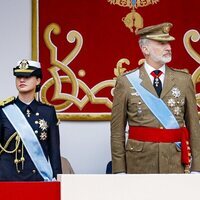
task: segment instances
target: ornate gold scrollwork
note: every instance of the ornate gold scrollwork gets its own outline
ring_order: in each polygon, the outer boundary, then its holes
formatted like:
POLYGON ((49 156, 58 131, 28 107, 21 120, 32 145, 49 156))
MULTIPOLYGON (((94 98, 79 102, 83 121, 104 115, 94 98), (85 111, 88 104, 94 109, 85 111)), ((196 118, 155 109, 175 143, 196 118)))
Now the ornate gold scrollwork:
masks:
MULTIPOLYGON (((130 61, 128 59, 124 58, 120 59, 117 63, 115 70, 114 68, 114 73, 116 77, 117 77, 123 74, 126 70, 127 69, 123 67, 123 65, 124 63, 128 65, 130 64, 130 61)), ((115 77, 114 79, 116 79, 115 77)))
POLYGON ((188 53, 196 62, 200 64, 200 54, 194 50, 192 46, 190 41, 195 42, 196 42, 200 41, 200 33, 197 31, 192 29, 192 30, 187 31, 184 36, 184 40, 183 38, 185 48, 188 53))
MULTIPOLYGON (((200 64, 200 54, 197 52, 195 50, 192 46, 191 44, 191 40, 193 42, 199 42, 200 40, 200 33, 197 31, 193 29, 192 30, 188 30, 185 34, 183 40, 185 48, 188 53, 191 57, 193 59, 199 64, 200 64)), ((192 76, 192 80, 194 85, 195 85, 200 82, 200 66, 193 72, 192 76)), ((197 103, 198 107, 200 107, 200 93, 197 93, 196 95, 197 103)), ((199 111, 199 115, 200 117, 200 113, 199 111)))
MULTIPOLYGON (((133 6, 132 1, 133 0, 107 0, 110 4, 117 5, 124 7, 127 7, 132 8, 133 6)), ((153 4, 151 5, 156 4, 161 0, 137 0, 136 3, 136 5, 134 7, 138 8, 139 7, 143 7, 153 4)))
POLYGON ((141 15, 135 10, 140 7, 145 7, 151 5, 156 4, 161 0, 137 0, 135 5, 133 5, 132 0, 107 0, 108 2, 109 3, 114 5, 118 5, 118 6, 131 8, 131 12, 126 15, 126 16, 122 18, 122 20, 127 28, 129 28, 131 32, 134 32, 133 30, 135 27, 135 33, 136 32, 141 28, 143 28, 143 19, 141 15))
MULTIPOLYGON (((54 86, 54 90, 52 100, 50 101, 61 100, 64 102, 63 103, 54 105, 58 112, 65 111, 73 105, 77 106, 81 111, 85 105, 89 102, 93 104, 103 104, 109 108, 112 108, 112 103, 108 97, 96 97, 95 95, 100 91, 105 88, 109 87, 113 88, 115 84, 115 80, 107 80, 97 83, 93 88, 89 88, 83 81, 77 78, 75 74, 69 66, 69 65, 76 57, 80 51, 83 43, 83 39, 80 33, 74 30, 73 30, 68 33, 66 38, 68 42, 73 43, 75 42, 75 46, 73 50, 61 61, 57 60, 57 47, 52 43, 51 38, 51 34, 60 34, 60 28, 57 24, 53 23, 45 28, 44 39, 46 45, 50 51, 50 59, 52 66, 48 69, 52 76, 53 77, 49 79, 42 85, 40 95, 41 101, 50 104, 47 98, 47 92, 50 87, 54 86), (62 83, 67 83, 71 84, 72 89, 71 94, 65 93, 62 92, 62 83), (80 88, 85 94, 84 98, 79 99, 78 97, 80 88), (61 76, 58 73, 60 70, 66 74, 61 76)), ((87 113, 84 118, 79 120, 88 120, 88 114, 90 119, 93 117, 100 120, 106 115, 104 114, 97 116, 93 116, 87 113)), ((74 116, 70 114, 61 113, 63 114, 58 114, 59 118, 63 120, 70 119, 74 116)), ((75 113, 75 119, 78 119, 78 116, 83 114, 80 114, 75 113)), ((106 118, 110 119, 110 115, 106 118)))

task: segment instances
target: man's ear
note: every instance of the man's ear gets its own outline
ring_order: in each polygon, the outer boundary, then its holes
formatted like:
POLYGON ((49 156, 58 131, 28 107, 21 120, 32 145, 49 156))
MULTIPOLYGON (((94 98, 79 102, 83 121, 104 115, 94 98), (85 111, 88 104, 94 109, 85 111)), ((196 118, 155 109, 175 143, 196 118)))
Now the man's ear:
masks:
POLYGON ((149 55, 149 51, 147 46, 143 46, 142 49, 143 54, 145 55, 149 55))

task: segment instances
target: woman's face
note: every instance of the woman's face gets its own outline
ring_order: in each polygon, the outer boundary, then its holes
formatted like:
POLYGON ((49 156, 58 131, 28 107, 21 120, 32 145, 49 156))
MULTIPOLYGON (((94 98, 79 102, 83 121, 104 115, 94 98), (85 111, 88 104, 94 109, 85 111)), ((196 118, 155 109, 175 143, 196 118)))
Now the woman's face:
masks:
POLYGON ((34 76, 28 77, 19 76, 21 77, 16 77, 16 87, 20 94, 21 93, 30 93, 35 92, 36 86, 39 85, 41 80, 39 80, 41 79, 34 76))

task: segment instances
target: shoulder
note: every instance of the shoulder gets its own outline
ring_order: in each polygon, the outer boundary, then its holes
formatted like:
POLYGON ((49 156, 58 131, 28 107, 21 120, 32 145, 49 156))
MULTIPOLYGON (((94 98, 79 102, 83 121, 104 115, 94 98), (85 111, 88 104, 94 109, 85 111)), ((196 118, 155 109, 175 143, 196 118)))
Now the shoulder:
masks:
POLYGON ((185 75, 188 76, 186 75, 190 75, 189 70, 186 68, 182 69, 170 68, 173 72, 185 75))
POLYGON ((13 104, 15 100, 15 97, 13 96, 11 97, 9 97, 1 101, 0 102, 0 107, 4 107, 8 105, 13 104))
POLYGON ((174 77, 179 80, 183 80, 188 81, 191 79, 191 74, 190 74, 188 69, 180 69, 170 68, 172 72, 174 77))
POLYGON ((46 108, 52 109, 53 108, 54 110, 54 106, 50 105, 52 104, 47 104, 40 101, 38 101, 38 105, 46 108))
POLYGON ((137 70, 138 69, 132 69, 134 70, 127 71, 124 73, 118 76, 116 79, 115 87, 117 87, 117 86, 121 88, 122 87, 123 87, 127 84, 128 80, 126 76, 129 74, 130 74, 137 70))
POLYGON ((127 71, 121 75, 117 77, 117 80, 126 80, 126 77, 127 75, 132 73, 139 69, 140 68, 135 68, 135 69, 127 71))
POLYGON ((53 105, 47 104, 40 102, 38 102, 40 111, 42 115, 45 115, 49 117, 49 121, 50 120, 54 123, 52 124, 56 123, 56 125, 59 125, 60 121, 58 119, 55 107, 53 105))
POLYGON ((38 102, 38 106, 44 110, 53 111, 55 110, 54 106, 53 106, 49 104, 43 103, 39 101, 38 102))
POLYGON ((128 71, 127 72, 123 74, 125 76, 134 72, 138 70, 140 68, 135 68, 135 69, 128 71))
POLYGON ((127 77, 127 75, 128 75, 136 71, 137 70, 139 69, 137 68, 126 72, 122 75, 118 76, 116 81, 115 88, 117 88, 117 89, 125 92, 127 87, 128 88, 130 87, 130 83, 127 77))

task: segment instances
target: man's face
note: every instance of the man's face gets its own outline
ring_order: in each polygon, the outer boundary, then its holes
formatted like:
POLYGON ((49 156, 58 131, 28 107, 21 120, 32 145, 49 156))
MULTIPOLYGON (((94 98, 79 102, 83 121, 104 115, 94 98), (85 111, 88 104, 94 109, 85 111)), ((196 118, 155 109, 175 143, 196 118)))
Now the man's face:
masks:
POLYGON ((171 47, 169 43, 167 42, 162 42, 151 40, 149 40, 147 45, 146 46, 149 58, 151 60, 156 63, 162 64, 162 65, 171 61, 172 57, 171 47))
POLYGON ((36 86, 36 85, 40 84, 40 78, 37 78, 33 76, 29 77, 25 77, 21 76, 22 77, 16 77, 16 88, 18 89, 19 93, 24 93, 35 92, 36 86))

